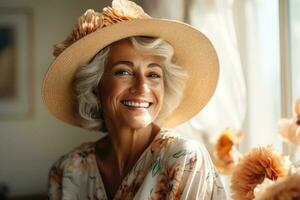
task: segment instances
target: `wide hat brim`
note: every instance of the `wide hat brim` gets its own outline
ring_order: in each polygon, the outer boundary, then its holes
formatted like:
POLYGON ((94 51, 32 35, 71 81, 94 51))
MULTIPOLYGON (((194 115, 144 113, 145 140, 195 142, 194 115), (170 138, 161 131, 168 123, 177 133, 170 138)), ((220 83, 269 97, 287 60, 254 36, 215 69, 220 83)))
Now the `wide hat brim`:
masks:
POLYGON ((87 64, 101 49, 114 42, 132 36, 147 36, 163 38, 173 46, 175 53, 176 63, 183 67, 187 72, 189 77, 184 91, 183 98, 180 104, 176 109, 164 122, 161 126, 165 128, 172 128, 188 120, 197 114, 206 105, 216 89, 219 75, 219 65, 217 55, 213 46, 207 37, 198 30, 187 24, 176 21, 161 19, 136 19, 128 21, 120 22, 98 30, 89 34, 73 44, 61 53, 50 66, 45 76, 42 91, 43 100, 51 113, 60 120, 73 125, 80 126, 75 114, 75 98, 73 93, 72 84, 74 76, 78 67, 83 64, 87 64))

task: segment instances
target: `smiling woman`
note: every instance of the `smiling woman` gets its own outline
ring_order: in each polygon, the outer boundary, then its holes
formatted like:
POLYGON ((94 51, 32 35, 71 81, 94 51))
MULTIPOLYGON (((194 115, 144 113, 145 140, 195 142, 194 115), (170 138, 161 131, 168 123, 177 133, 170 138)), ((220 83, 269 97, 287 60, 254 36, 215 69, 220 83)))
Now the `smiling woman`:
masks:
POLYGON ((226 199, 222 185, 206 150, 201 144, 181 138, 165 128, 175 126, 187 120, 200 111, 210 98, 215 89, 218 75, 218 64, 215 52, 209 41, 202 33, 183 23, 165 20, 152 19, 135 3, 125 0, 113 0, 113 8, 107 7, 100 13, 89 10, 79 19, 72 33, 61 43, 55 46, 54 54, 57 58, 50 67, 45 77, 43 89, 43 98, 51 113, 65 122, 91 130, 104 132, 105 136, 97 141, 84 144, 63 156, 51 167, 49 174, 49 200, 67 199, 119 200, 198 199, 226 199), (187 37, 179 38, 173 34, 175 30, 181 33, 187 37), (184 99, 183 94, 187 95, 184 99))
POLYGON ((157 67, 161 65, 161 58, 153 55, 147 55, 133 48, 131 44, 128 40, 122 40, 115 43, 111 46, 111 51, 108 57, 108 62, 100 82, 98 91, 103 113, 104 119, 106 126, 113 126, 122 129, 122 127, 128 127, 138 129, 146 127, 157 117, 162 105, 164 93, 164 86, 161 67, 157 67), (146 105, 146 107, 141 107, 141 105, 146 105))
MULTIPOLYGON (((84 127, 91 130, 99 130, 106 131, 101 113, 103 112, 96 96, 95 89, 98 86, 106 65, 106 72, 112 69, 111 73, 116 73, 115 76, 126 78, 130 77, 134 80, 139 81, 135 75, 139 75, 136 73, 138 65, 146 66, 147 71, 145 71, 147 77, 155 84, 159 79, 163 86, 164 98, 159 100, 162 102, 160 114, 154 118, 158 124, 176 108, 180 102, 187 77, 187 75, 183 68, 177 65, 172 61, 174 52, 173 47, 165 41, 161 39, 149 37, 131 37, 118 42, 116 42, 106 47, 99 52, 89 64, 80 66, 75 76, 74 87, 77 94, 78 104, 78 117, 81 124, 84 127), (134 62, 129 59, 139 59, 134 62)), ((104 83, 102 82, 101 84, 105 90, 105 86, 109 87, 108 90, 112 91, 114 84, 104 83)), ((150 100, 149 104, 153 104, 150 100)), ((104 74, 109 76, 109 73, 104 74)), ((155 105, 154 104, 151 108, 152 109, 155 105)))

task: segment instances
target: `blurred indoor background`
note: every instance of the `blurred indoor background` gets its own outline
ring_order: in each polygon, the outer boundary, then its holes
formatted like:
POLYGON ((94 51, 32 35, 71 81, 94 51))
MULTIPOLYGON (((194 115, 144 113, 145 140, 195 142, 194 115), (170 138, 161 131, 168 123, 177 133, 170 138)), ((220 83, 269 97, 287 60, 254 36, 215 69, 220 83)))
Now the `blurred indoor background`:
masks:
MULTIPOLYGON (((177 131, 184 136, 204 142, 210 151, 220 132, 228 127, 241 131, 245 136, 239 147, 241 152, 246 152, 253 147, 272 144, 281 151, 286 151, 290 148, 280 140, 277 128, 277 122, 280 118, 291 117, 293 104, 300 95, 300 57, 296 55, 300 47, 300 12, 300 1, 296 0, 136 0, 151 16, 156 17, 180 20, 191 24, 207 35, 216 48, 220 60, 221 74, 217 90, 212 100, 203 111, 188 122, 178 127, 177 131)), ((10 197, 45 194, 47 190, 47 174, 50 167, 59 157, 85 141, 97 140, 100 134, 88 132, 82 129, 70 126, 56 119, 49 114, 41 99, 41 89, 43 76, 54 58, 52 55, 53 45, 63 40, 70 32, 76 20, 86 9, 91 8, 98 10, 111 4, 111 0, 0 0, 0 189, 7 190, 10 197)), ((224 180, 228 188, 230 176, 226 176, 224 180)))

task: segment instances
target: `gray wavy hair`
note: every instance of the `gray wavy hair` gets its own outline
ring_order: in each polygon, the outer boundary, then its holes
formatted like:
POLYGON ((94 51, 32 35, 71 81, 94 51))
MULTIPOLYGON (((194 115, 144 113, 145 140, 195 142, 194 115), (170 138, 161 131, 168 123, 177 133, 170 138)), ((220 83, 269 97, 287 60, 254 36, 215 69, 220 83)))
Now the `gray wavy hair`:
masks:
MULTIPOLYGON (((107 46, 97 53, 90 63, 80 66, 76 73, 73 85, 77 100, 77 107, 76 114, 80 124, 84 128, 91 130, 101 131, 105 132, 106 129, 98 99, 95 92, 99 85, 100 80, 104 71, 107 57, 110 50, 110 46, 107 46)), ((185 70, 174 62, 174 51, 172 46, 164 40, 159 38, 135 36, 128 38, 136 49, 149 54, 162 57, 164 62, 163 70, 164 76, 164 98, 162 107, 160 112, 154 122, 158 123, 171 114, 179 104, 182 98, 184 88, 187 77, 185 70)))

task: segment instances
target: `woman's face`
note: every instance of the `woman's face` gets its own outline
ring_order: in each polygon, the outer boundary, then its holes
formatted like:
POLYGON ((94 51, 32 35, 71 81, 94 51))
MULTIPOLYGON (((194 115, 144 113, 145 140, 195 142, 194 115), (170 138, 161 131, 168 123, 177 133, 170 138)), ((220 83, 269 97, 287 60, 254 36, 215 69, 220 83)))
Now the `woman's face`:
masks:
POLYGON ((103 115, 106 125, 111 124, 118 127, 127 127, 137 129, 145 127, 155 120, 161 108, 164 95, 164 86, 162 64, 163 63, 160 57, 143 53, 135 49, 129 40, 122 40, 115 43, 111 46, 103 76, 100 81, 98 93, 103 111, 103 115))

